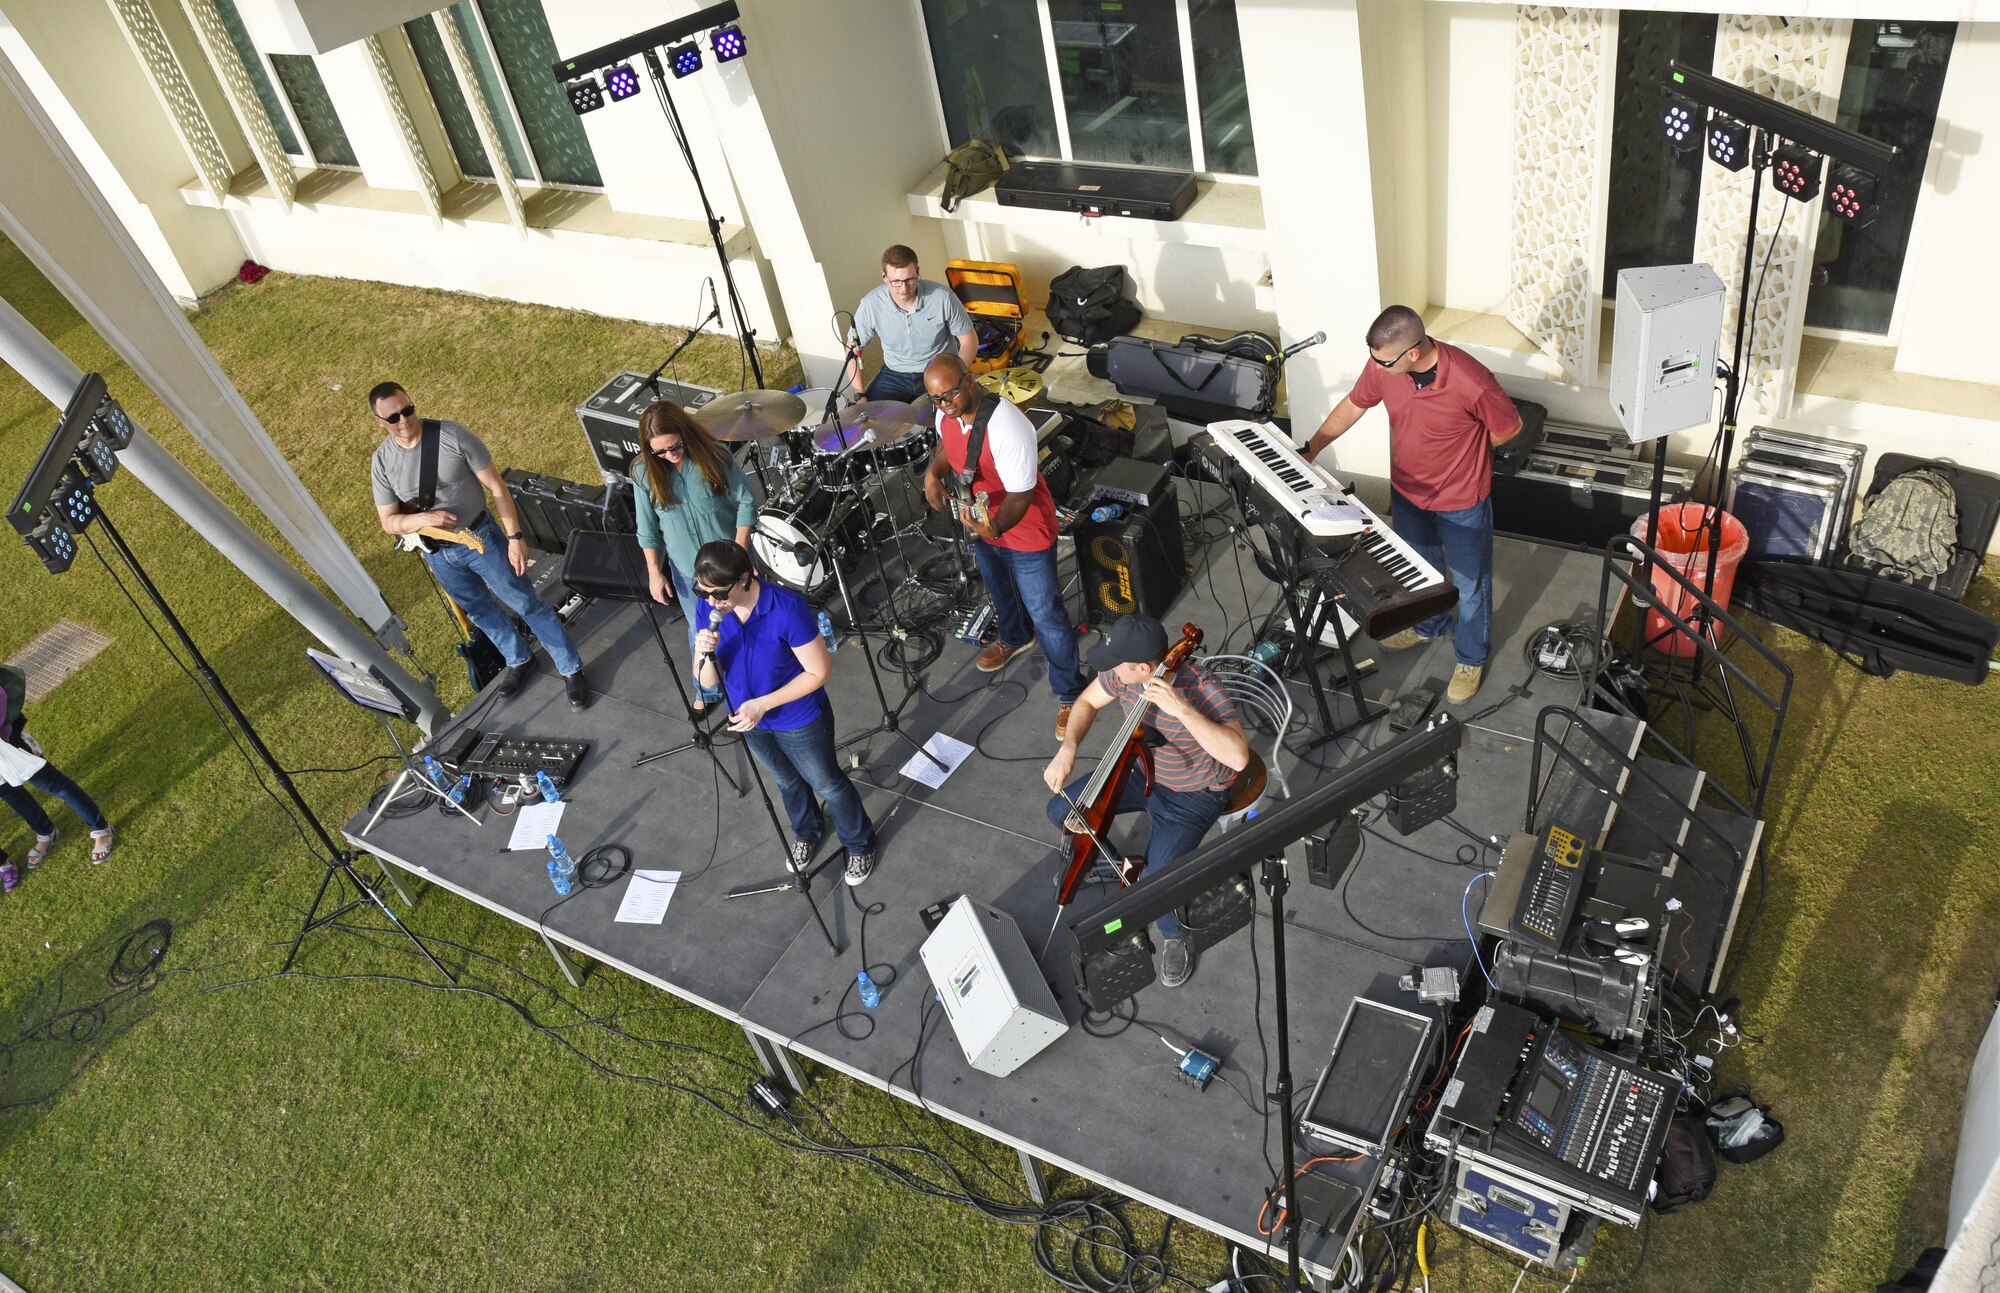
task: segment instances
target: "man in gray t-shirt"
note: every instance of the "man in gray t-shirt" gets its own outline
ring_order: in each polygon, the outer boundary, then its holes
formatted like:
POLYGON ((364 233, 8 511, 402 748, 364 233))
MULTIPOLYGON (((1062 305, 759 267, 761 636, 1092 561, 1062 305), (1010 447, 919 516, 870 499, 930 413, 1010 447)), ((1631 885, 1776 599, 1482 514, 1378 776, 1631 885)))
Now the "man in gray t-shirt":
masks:
POLYGON ((882 283, 864 296, 854 311, 854 335, 849 353, 851 389, 863 394, 859 347, 880 336, 884 366, 867 385, 864 397, 908 402, 924 393, 923 372, 930 360, 954 350, 969 368, 977 358, 978 340, 971 319, 953 291, 941 284, 920 278, 916 254, 907 246, 893 245, 883 253, 882 283))
POLYGON ((370 392, 367 403, 378 426, 388 433, 370 459, 372 495, 383 531, 400 538, 426 528, 463 533, 477 539, 484 551, 446 539, 429 539, 425 559, 442 588, 503 655, 507 667, 496 684, 502 699, 516 693, 528 677, 533 645, 506 612, 524 619, 562 676, 571 708, 585 709, 590 699, 579 656, 560 619, 525 577, 527 548, 512 495, 484 443, 464 426, 452 421, 431 421, 437 436, 437 472, 432 498, 421 498, 424 424, 402 386, 384 381, 370 392))

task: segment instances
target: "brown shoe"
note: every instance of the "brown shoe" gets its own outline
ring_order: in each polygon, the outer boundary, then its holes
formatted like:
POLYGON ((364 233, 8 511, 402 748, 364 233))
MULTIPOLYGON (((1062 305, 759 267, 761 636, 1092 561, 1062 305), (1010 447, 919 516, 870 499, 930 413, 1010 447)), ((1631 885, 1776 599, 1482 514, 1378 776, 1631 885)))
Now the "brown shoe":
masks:
POLYGON ((999 671, 1016 655, 1027 649, 1026 646, 1009 646, 997 640, 982 651, 976 661, 976 667, 981 671, 990 673, 999 671))
POLYGON ((1055 723, 1055 734, 1059 742, 1066 739, 1067 729, 1073 705, 1069 703, 1059 704, 1059 708, 1055 723))

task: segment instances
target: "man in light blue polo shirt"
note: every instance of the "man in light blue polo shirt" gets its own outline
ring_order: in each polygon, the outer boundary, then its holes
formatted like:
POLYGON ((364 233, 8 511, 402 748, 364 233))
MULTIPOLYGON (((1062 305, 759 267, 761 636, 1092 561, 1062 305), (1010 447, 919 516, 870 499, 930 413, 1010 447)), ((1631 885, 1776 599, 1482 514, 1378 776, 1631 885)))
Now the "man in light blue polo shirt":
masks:
POLYGON ((883 367, 866 386, 865 399, 911 402, 924 392, 923 371, 932 359, 955 350, 969 369, 978 354, 978 338, 971 319, 953 291, 944 285, 920 278, 916 252, 901 244, 889 247, 883 254, 882 284, 863 296, 854 313, 856 340, 850 350, 852 390, 863 394, 859 348, 879 335, 882 345, 883 367))

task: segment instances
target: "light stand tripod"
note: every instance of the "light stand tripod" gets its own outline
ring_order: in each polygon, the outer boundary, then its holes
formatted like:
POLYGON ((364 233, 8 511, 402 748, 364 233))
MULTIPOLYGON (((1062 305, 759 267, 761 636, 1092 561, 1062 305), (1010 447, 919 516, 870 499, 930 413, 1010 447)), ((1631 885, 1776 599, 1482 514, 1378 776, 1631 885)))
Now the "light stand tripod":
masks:
POLYGON ((723 280, 730 298, 732 316, 757 389, 764 388, 765 383, 754 339, 755 333, 746 320, 743 305, 721 234, 721 224, 709 200, 693 153, 678 113, 670 94, 656 49, 649 47, 643 51, 643 60, 668 121, 672 135, 687 166, 700 200, 723 280))
POLYGON ((355 908, 371 902, 431 965, 448 980, 456 984, 457 979, 403 923, 377 891, 360 877, 353 864, 358 854, 337 844, 203 655, 100 503, 97 512, 100 526, 145 593, 172 630, 208 687, 212 689, 231 719, 246 736, 253 752, 269 771, 322 848, 325 871, 313 901, 279 973, 289 971, 306 936, 315 929, 330 925, 355 908), (319 911, 337 877, 344 879, 357 896, 322 916, 319 911))

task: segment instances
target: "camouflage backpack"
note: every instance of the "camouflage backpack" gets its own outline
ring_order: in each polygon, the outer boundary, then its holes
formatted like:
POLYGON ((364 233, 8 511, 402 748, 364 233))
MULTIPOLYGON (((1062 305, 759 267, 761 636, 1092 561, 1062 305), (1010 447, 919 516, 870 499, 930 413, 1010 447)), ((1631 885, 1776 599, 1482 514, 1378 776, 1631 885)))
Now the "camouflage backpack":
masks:
POLYGON ((1007 170, 1007 158, 1002 150, 983 140, 974 139, 951 150, 945 158, 946 177, 941 197, 943 211, 952 212, 962 199, 982 191, 991 186, 1007 170))
POLYGON ((1928 467, 1901 473, 1865 502, 1863 512, 1850 537, 1850 551, 1888 572, 1917 580, 1933 579, 1948 571, 1958 536, 1956 493, 1946 474, 1928 467))

